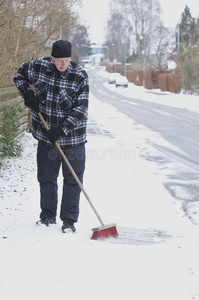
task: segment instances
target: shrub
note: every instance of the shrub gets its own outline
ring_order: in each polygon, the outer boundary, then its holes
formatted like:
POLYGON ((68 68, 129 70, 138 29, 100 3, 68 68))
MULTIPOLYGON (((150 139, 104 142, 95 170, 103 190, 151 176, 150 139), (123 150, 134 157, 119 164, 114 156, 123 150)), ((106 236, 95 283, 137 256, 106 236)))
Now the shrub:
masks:
POLYGON ((18 134, 20 124, 19 117, 20 113, 24 110, 20 104, 16 104, 13 106, 4 106, 1 112, 0 121, 0 157, 1 159, 7 156, 19 156, 21 155, 22 147, 16 138, 18 134))
POLYGON ((182 74, 182 84, 183 88, 187 91, 189 91, 192 93, 199 93, 199 53, 198 48, 195 48, 191 49, 186 49, 181 53, 177 56, 177 62, 180 68, 181 76, 182 74))

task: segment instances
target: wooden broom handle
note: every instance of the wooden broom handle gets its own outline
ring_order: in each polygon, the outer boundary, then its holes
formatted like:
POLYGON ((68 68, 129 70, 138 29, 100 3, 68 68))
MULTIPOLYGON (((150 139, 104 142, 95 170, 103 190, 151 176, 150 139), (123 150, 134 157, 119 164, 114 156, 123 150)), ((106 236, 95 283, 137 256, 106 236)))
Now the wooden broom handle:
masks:
MULTIPOLYGON (((84 194, 89 203, 96 215, 102 226, 105 226, 102 220, 94 206, 89 197, 80 181, 72 167, 69 162, 61 148, 57 142, 56 140, 55 144, 56 148, 57 148, 61 155, 68 167, 73 176, 81 190, 84 194)), ((41 120, 47 131, 49 130, 49 128, 44 119, 41 113, 39 111, 38 115, 41 120)))

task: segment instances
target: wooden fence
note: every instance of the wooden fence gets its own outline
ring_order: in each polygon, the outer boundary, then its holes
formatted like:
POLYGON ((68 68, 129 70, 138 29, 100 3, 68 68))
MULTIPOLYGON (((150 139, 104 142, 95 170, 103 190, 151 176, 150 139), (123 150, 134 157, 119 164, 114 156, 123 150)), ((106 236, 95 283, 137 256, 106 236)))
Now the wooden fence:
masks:
POLYGON ((24 135, 25 131, 26 131, 30 128, 31 122, 31 118, 30 109, 29 109, 24 105, 24 101, 22 97, 20 96, 18 91, 16 87, 9 87, 7 88, 0 88, 0 118, 1 118, 3 114, 3 110, 5 106, 10 105, 8 106, 13 106, 17 104, 20 104, 24 109, 22 113, 20 114, 19 121, 20 123, 19 132, 17 136, 17 138, 19 138, 24 135))

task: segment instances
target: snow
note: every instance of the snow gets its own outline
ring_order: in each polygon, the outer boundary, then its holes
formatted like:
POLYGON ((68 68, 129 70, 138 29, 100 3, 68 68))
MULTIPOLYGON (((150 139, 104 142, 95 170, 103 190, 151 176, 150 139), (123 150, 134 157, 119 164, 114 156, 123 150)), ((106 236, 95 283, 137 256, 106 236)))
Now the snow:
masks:
MULTIPOLYGON (((156 103, 173 107, 179 108, 183 108, 192 111, 199 113, 199 96, 197 95, 191 95, 185 94, 183 90, 180 94, 174 94, 170 92, 163 92, 159 89, 155 89, 149 90, 142 88, 144 87, 137 86, 132 83, 129 83, 129 87, 127 89, 117 88, 116 89, 114 85, 108 84, 108 73, 103 70, 102 70, 98 72, 101 77, 107 78, 107 82, 103 84, 105 87, 110 90, 116 92, 121 95, 125 95, 131 99, 133 94, 133 98, 156 103)), ((132 103, 133 106, 136 103, 132 103)))
MULTIPOLYGON (((20 158, 4 159, 0 173, 1 178, 0 195, 0 247, 1 251, 0 260, 0 298, 4 300, 10 300, 14 298, 22 300, 45 299, 54 300, 71 299, 76 300, 81 298, 89 300, 108 299, 144 300, 148 299, 159 300, 179 300, 199 299, 199 264, 198 260, 199 242, 199 229, 185 215, 179 203, 169 195, 162 185, 162 178, 156 175, 154 165, 142 158, 138 144, 144 140, 145 134, 155 134, 132 120, 107 103, 101 102, 91 94, 89 112, 87 154, 87 161, 84 182, 84 187, 105 224, 117 222, 119 237, 95 241, 90 239, 92 232, 92 228, 99 226, 99 222, 83 194, 81 196, 79 223, 76 224, 77 234, 62 234, 61 229, 61 221, 57 218, 57 225, 46 226, 36 226, 35 222, 39 219, 39 189, 37 181, 36 156, 37 143, 28 132, 22 139, 24 150, 20 158)), ((177 95, 166 93, 158 95, 148 93, 142 88, 130 84, 128 89, 120 88, 114 90, 121 94, 130 95, 132 88, 137 98, 149 101, 160 101, 164 104, 198 111, 197 98, 193 96, 177 95)), ((104 84, 108 89, 114 89, 113 85, 104 84)), ((106 72, 100 72, 100 76, 107 76, 106 72)), ((62 178, 60 173, 59 186, 61 186, 62 178)), ((157 135, 161 142, 165 142, 161 137, 157 135)))

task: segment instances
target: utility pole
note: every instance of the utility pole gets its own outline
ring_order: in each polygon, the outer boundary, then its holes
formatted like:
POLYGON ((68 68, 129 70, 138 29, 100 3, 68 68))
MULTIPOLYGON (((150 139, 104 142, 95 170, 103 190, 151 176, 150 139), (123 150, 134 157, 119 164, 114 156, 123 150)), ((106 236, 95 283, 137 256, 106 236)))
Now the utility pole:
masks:
POLYGON ((116 56, 116 48, 114 43, 112 43, 112 45, 114 49, 114 57, 113 61, 114 65, 114 72, 116 72, 116 65, 117 61, 116 56))
POLYGON ((124 43, 124 76, 126 76, 126 39, 123 41, 121 42, 124 43))

